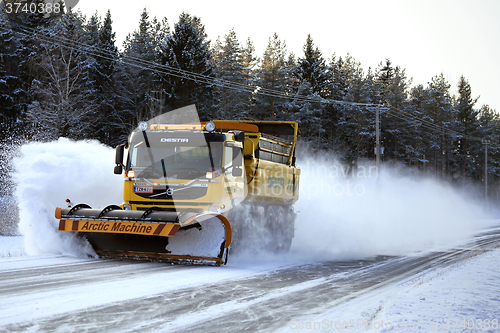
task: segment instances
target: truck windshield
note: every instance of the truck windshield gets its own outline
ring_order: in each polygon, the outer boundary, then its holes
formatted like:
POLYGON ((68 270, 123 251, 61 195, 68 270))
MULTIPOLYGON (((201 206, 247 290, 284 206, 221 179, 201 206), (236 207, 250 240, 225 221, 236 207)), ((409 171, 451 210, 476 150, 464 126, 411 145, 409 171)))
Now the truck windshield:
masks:
POLYGON ((148 146, 144 140, 131 145, 127 169, 136 171, 137 177, 167 179, 165 178, 178 179, 193 179, 203 176, 208 172, 216 172, 220 170, 222 166, 222 153, 223 149, 222 142, 208 142, 202 146, 191 146, 184 144, 177 144, 173 142, 152 145, 148 146))

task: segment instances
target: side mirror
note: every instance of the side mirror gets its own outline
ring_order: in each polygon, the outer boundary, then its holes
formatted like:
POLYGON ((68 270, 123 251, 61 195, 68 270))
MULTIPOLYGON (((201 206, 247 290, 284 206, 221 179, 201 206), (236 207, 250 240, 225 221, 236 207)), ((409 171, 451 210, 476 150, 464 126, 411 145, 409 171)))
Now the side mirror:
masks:
POLYGON ((122 165, 116 165, 114 168, 114 174, 122 174, 123 170, 123 169, 122 165))
POLYGON ((234 132, 235 140, 240 142, 244 142, 245 140, 245 132, 236 130, 232 131, 234 132))
POLYGON ((232 163, 233 167, 241 167, 243 164, 242 153, 242 149, 238 147, 233 147, 233 159, 232 163))
POLYGON ((123 170, 123 163, 124 151, 125 145, 123 144, 121 144, 116 147, 115 163, 116 165, 114 169, 114 173, 117 174, 121 174, 123 170))
POLYGON ((243 175, 243 171, 242 168, 233 168, 232 171, 232 176, 236 177, 240 177, 243 175))

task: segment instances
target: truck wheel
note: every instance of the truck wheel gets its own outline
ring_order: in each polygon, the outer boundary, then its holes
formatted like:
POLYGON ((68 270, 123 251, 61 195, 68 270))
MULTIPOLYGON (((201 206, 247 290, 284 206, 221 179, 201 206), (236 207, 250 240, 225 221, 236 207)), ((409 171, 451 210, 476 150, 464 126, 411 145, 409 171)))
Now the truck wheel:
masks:
POLYGON ((275 207, 273 206, 268 206, 266 210, 266 234, 267 232, 266 241, 266 249, 272 253, 282 253, 288 251, 291 243, 291 238, 289 241, 288 231, 288 227, 286 219, 286 212, 284 208, 280 206, 275 207))
POLYGON ((293 224, 293 220, 290 220, 291 217, 288 210, 281 206, 278 209, 278 217, 280 228, 279 253, 285 253, 289 251, 293 237, 293 233, 294 229, 293 224))
POLYGON ((247 217, 245 213, 245 207, 241 206, 232 208, 230 212, 228 218, 231 225, 232 233, 232 243, 230 247, 232 253, 237 253, 243 250, 244 245, 245 241, 244 236, 245 238, 246 219, 247 217))

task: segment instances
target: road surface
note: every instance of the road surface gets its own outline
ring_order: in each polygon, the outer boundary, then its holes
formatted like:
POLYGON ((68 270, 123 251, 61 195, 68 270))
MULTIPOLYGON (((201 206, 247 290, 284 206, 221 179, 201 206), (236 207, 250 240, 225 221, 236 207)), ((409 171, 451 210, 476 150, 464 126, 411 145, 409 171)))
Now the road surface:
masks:
POLYGON ((150 331, 175 332, 269 332, 289 327, 291 320, 319 314, 344 302, 381 287, 386 286, 438 265, 444 266, 476 252, 490 249, 500 243, 500 228, 492 228, 461 248, 446 252, 430 253, 408 257, 393 257, 381 256, 365 260, 320 262, 307 264, 272 261, 260 263, 246 263, 241 260, 224 267, 189 266, 171 265, 164 263, 74 258, 62 256, 32 256, 0 259, 0 332, 42 331, 59 332, 73 331, 84 332, 146 332, 150 331))

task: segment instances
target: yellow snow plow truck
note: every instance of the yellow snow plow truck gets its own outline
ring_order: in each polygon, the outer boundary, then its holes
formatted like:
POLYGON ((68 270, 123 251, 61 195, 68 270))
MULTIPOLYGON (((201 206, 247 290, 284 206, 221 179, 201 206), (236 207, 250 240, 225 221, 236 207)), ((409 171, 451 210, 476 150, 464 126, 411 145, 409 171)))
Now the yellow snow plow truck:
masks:
POLYGON ((295 152, 298 130, 296 122, 215 120, 208 122, 173 124, 144 122, 131 134, 127 143, 116 147, 116 159, 115 174, 125 174, 124 187, 124 202, 119 206, 114 205, 101 209, 93 209, 85 204, 56 209, 55 215, 59 222, 59 231, 74 232, 85 237, 100 257, 156 258, 161 261, 183 261, 199 263, 226 264, 230 245, 232 250, 265 250, 277 253, 289 250, 294 234, 295 213, 292 206, 298 198, 300 169, 295 166, 295 152))

